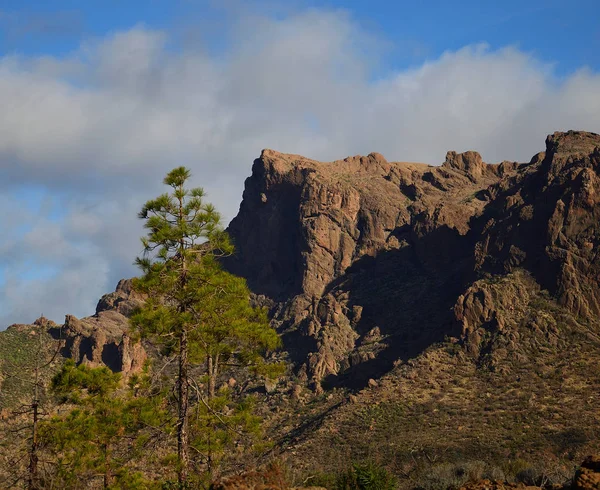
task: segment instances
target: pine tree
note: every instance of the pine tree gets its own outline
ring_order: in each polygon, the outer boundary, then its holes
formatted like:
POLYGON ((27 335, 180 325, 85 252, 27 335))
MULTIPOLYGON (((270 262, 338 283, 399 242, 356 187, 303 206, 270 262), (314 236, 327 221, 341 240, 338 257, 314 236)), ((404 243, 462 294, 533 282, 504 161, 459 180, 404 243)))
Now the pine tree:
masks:
POLYGON ((0 372, 0 378, 4 378, 16 383, 29 392, 31 397, 26 404, 22 404, 11 413, 18 417, 26 416, 25 425, 16 430, 20 433, 24 428, 29 432, 27 452, 27 467, 25 475, 21 474, 22 467, 16 463, 11 469, 16 473, 15 481, 26 479, 26 485, 29 490, 36 490, 42 486, 39 464, 40 441, 39 436, 39 427, 43 417, 48 414, 44 408, 46 400, 46 388, 49 381, 49 374, 55 370, 55 362, 63 344, 62 340, 54 341, 47 328, 52 324, 42 316, 35 321, 30 332, 23 338, 19 338, 19 346, 16 353, 3 359, 4 368, 0 372), (17 355, 22 350, 30 355, 17 355))
POLYGON ((120 373, 115 373, 106 367, 91 368, 85 365, 76 366, 73 360, 68 360, 52 381, 52 391, 58 398, 59 404, 70 408, 42 422, 39 428, 39 437, 47 456, 53 459, 56 472, 54 476, 56 483, 67 488, 74 488, 79 482, 101 478, 103 488, 146 488, 140 475, 130 470, 126 464, 134 455, 133 449, 144 428, 151 424, 159 424, 165 415, 159 404, 158 398, 135 396, 132 384, 137 384, 137 378, 131 380, 129 389, 122 386, 120 373))
POLYGON ((76 406, 65 416, 54 416, 41 426, 41 437, 45 444, 56 452, 60 476, 65 484, 70 484, 86 476, 88 472, 101 474, 103 479, 103 487, 108 488, 113 482, 113 471, 112 450, 115 442, 124 430, 125 423, 124 403, 122 399, 114 396, 120 381, 120 375, 104 367, 92 369, 84 365, 76 367, 73 361, 69 360, 53 380, 52 387, 53 391, 62 398, 62 402, 76 406))
MULTIPOLYGON (((220 218, 213 206, 204 202, 202 188, 186 189, 185 185, 190 176, 190 170, 180 166, 167 174, 163 182, 172 188, 171 194, 164 194, 146 203, 138 216, 144 220, 148 235, 142 239, 145 255, 135 261, 145 274, 134 282, 134 287, 148 297, 144 306, 132 319, 132 323, 144 337, 159 340, 167 354, 177 357, 178 367, 176 376, 177 394, 177 435, 178 481, 181 488, 188 483, 190 463, 190 402, 195 403, 197 417, 203 410, 214 421, 219 419, 227 427, 226 415, 218 413, 219 397, 215 386, 221 370, 232 365, 246 367, 256 372, 266 372, 272 369, 265 361, 265 353, 278 347, 280 341, 275 331, 269 326, 265 312, 250 305, 248 289, 244 280, 223 271, 218 258, 233 252, 233 248, 220 224, 220 218), (206 383, 200 384, 190 374, 190 367, 204 363, 206 383)), ((213 466, 212 451, 204 456, 209 472, 213 466)), ((210 431, 214 432, 214 422, 210 431)))

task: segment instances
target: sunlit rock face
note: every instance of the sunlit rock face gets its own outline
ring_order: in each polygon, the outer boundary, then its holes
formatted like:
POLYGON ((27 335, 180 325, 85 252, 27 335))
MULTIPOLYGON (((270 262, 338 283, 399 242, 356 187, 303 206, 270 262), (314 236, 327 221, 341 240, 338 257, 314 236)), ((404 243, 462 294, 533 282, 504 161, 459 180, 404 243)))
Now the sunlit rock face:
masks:
MULTIPOLYGON (((492 296, 478 280, 485 277, 506 275, 523 268, 538 288, 547 289, 577 316, 598 316, 600 309, 596 251, 597 241, 600 135, 572 131, 548 136, 545 150, 527 163, 509 162, 488 165, 477 152, 449 152, 441 166, 389 161, 377 153, 326 163, 265 149, 253 165, 251 177, 247 178, 240 210, 228 228, 238 251, 226 264, 230 270, 246 277, 259 303, 268 305, 300 375, 315 384, 344 382, 365 383, 370 378, 388 371, 399 360, 413 357, 431 344, 449 337, 471 342, 473 351, 480 349, 481 330, 500 323, 492 296)), ((508 292, 516 294, 530 282, 519 281, 508 292)))

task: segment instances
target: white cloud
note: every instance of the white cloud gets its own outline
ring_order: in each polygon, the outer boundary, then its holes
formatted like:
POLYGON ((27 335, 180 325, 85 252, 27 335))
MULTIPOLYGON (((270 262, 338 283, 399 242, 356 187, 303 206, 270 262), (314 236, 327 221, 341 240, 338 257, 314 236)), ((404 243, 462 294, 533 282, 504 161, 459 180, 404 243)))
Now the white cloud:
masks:
POLYGON ((12 220, 0 241, 4 282, 0 295, 0 326, 16 321, 32 321, 40 311, 60 322, 64 313, 90 314, 100 294, 113 288, 119 278, 136 273, 131 263, 139 250, 138 237, 144 232, 135 215, 144 201, 162 192, 161 178, 172 167, 183 164, 193 168, 195 185, 204 185, 210 199, 229 221, 238 209, 244 179, 262 148, 267 147, 325 160, 378 150, 391 160, 415 160, 438 164, 448 150, 478 149, 486 160, 526 159, 541 148, 546 133, 569 128, 600 131, 600 75, 584 68, 562 81, 554 78, 553 69, 514 47, 493 51, 484 45, 469 46, 413 68, 371 80, 379 45, 343 12, 310 10, 283 18, 238 18, 226 52, 216 59, 202 49, 176 50, 169 44, 169 33, 138 27, 94 41, 85 41, 77 52, 63 58, 0 57, 0 189, 10 193, 18 186, 41 186, 56 213, 34 213, 22 203, 19 217, 0 216, 12 220), (36 277, 35 268, 58 272, 36 277))

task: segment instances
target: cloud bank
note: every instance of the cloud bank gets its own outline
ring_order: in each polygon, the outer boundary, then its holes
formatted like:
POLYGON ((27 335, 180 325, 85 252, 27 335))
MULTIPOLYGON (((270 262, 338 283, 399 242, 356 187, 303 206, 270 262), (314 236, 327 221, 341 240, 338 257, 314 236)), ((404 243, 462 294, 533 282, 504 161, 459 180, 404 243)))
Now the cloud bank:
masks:
POLYGON ((201 45, 173 46, 169 33, 138 26, 81 44, 70 56, 0 57, 0 219, 4 228, 0 243, 0 329, 14 322, 30 322, 42 313, 61 323, 65 313, 91 314, 100 295, 114 288, 119 278, 136 274, 132 261, 140 251, 139 238, 144 232, 135 215, 144 201, 162 192, 161 179, 173 166, 184 165, 193 168, 193 185, 202 185, 227 222, 237 213, 245 176, 249 176, 253 159, 266 147, 327 161, 377 151, 390 159, 441 164, 447 150, 478 149, 486 161, 527 160, 542 148, 545 135, 556 130, 581 129, 600 132, 600 75, 585 68, 558 80, 551 66, 511 46, 494 52, 485 45, 468 46, 404 71, 390 71, 374 80, 377 43, 344 12, 309 10, 280 19, 266 17, 238 20, 224 51, 217 56, 201 45))

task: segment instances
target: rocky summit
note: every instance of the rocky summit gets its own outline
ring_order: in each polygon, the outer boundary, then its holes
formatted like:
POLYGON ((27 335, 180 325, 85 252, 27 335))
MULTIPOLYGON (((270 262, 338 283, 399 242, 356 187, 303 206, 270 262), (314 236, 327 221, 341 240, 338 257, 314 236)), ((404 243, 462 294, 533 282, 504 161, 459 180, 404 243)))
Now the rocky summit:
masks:
MULTIPOLYGON (((246 278, 257 304, 268 306, 273 323, 284 339, 284 354, 291 363, 288 375, 267 387, 268 421, 275 454, 300 473, 340 471, 351 461, 368 459, 379 462, 405 479, 405 486, 427 488, 458 487, 472 480, 505 482, 519 474, 532 485, 565 482, 588 453, 599 452, 600 396, 600 135, 575 130, 548 135, 544 150, 527 162, 486 163, 477 152, 448 152, 441 166, 388 161, 378 152, 326 163, 264 149, 247 179, 239 212, 228 228, 237 252, 224 261, 227 269, 246 278)), ((101 298, 95 315, 80 320, 68 315, 64 325, 15 326, 0 334, 0 344, 30 338, 37 327, 66 340, 61 354, 92 365, 104 364, 126 374, 141 369, 147 351, 127 333, 127 317, 142 298, 131 291, 131 281, 122 281, 115 292, 101 298)), ((595 478, 593 457, 577 474, 577 486, 595 478)))
POLYGON ((228 228, 238 250, 228 267, 245 278, 262 301, 272 306, 273 318, 283 335, 290 354, 302 373, 316 387, 340 384, 360 386, 390 370, 395 363, 413 358, 430 345, 448 338, 465 343, 470 352, 481 353, 484 332, 505 330, 499 303, 524 299, 524 292, 515 287, 513 298, 493 298, 487 280, 504 278, 516 271, 530 276, 531 283, 546 291, 577 318, 595 320, 599 313, 598 264, 596 260, 600 135, 574 131, 548 136, 545 151, 534 156, 529 163, 507 162, 487 164, 477 152, 449 152, 442 166, 387 161, 378 153, 326 163, 264 149, 246 182, 242 205, 228 228))

